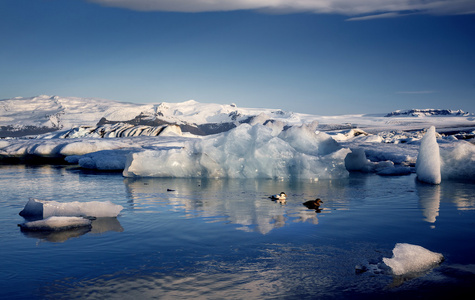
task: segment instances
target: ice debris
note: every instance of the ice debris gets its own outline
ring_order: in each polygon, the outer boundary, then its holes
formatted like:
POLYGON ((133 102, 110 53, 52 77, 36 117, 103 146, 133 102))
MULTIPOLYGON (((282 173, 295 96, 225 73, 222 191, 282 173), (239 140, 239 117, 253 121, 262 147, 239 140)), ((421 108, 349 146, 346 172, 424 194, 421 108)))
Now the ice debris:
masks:
POLYGON ((397 243, 393 251, 393 258, 383 258, 383 262, 390 267, 394 275, 402 275, 412 273, 417 273, 426 271, 436 266, 442 262, 444 258, 442 254, 433 252, 422 247, 421 246, 404 243, 397 243))
POLYGON ((56 231, 72 229, 82 227, 91 227, 92 221, 86 218, 80 217, 68 217, 52 216, 45 219, 23 223, 18 225, 22 230, 33 231, 56 231))
POLYGON ((437 144, 435 127, 431 126, 427 131, 423 138, 422 137, 419 153, 417 158, 416 167, 416 171, 418 180, 426 183, 433 184, 440 184, 441 180, 441 174, 440 153, 438 144, 437 144))
POLYGON ((96 201, 86 202, 76 202, 62 203, 55 201, 49 201, 30 198, 24 208, 20 213, 20 216, 34 218, 47 218, 53 216, 64 216, 87 217, 117 217, 120 212, 123 208, 121 205, 116 205, 109 201, 103 202, 96 201))

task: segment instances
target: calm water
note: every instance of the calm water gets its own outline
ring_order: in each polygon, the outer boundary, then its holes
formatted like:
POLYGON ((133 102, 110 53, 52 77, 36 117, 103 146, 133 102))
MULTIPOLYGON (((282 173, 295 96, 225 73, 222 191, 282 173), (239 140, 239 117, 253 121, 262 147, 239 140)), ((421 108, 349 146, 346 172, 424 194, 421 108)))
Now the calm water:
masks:
POLYGON ((72 167, 31 166, 0 166, 0 184, 2 196, 0 200, 0 299, 7 299, 190 299, 280 299, 401 298, 413 298, 460 294, 473 290, 475 282, 475 185, 445 181, 439 187, 416 183, 414 176, 382 177, 375 175, 353 175, 343 180, 311 182, 287 182, 267 180, 139 179, 126 179, 115 173, 88 173, 72 167), (49 234, 25 235, 16 225, 25 221, 19 214, 29 197, 61 201, 111 201, 124 207, 118 218, 96 220, 91 231, 78 230, 49 234), (415 244, 445 255, 445 260, 440 266, 422 274, 408 278, 370 271, 360 274, 355 273, 355 265, 381 262, 382 257, 391 257, 394 246, 399 242, 415 244), (303 206, 303 202, 317 197, 324 201, 322 211, 318 213, 303 206), (288 196, 287 205, 281 205, 266 198, 283 190, 288 196))

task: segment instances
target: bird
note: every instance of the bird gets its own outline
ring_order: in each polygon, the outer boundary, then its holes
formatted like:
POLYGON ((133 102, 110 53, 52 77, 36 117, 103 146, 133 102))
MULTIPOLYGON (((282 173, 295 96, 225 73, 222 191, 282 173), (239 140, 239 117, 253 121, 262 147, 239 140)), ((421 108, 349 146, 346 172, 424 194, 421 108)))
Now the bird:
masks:
POLYGON ((283 192, 281 192, 281 193, 277 195, 273 195, 268 198, 270 198, 274 201, 281 204, 286 204, 286 197, 287 195, 283 192))
POLYGON ((323 203, 323 201, 319 198, 315 199, 317 200, 312 200, 304 202, 303 205, 307 207, 308 209, 312 209, 319 210, 321 203, 323 203))
POLYGON ((286 200, 287 195, 283 192, 282 192, 279 194, 270 196, 269 198, 271 198, 273 200, 286 200))

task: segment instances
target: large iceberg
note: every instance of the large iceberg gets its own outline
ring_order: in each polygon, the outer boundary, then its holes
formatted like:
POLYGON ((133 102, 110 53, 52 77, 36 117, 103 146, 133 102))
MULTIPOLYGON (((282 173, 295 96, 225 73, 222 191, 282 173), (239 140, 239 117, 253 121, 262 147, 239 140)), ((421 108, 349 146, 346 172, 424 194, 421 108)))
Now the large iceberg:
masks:
POLYGON ((393 251, 393 258, 383 258, 383 262, 392 269, 393 275, 402 275, 406 274, 423 272, 431 268, 436 266, 442 262, 444 258, 442 254, 433 252, 422 247, 421 246, 404 243, 397 243, 393 251))
POLYGON ((348 173, 344 165, 344 159, 349 150, 341 148, 338 143, 325 133, 315 133, 314 124, 279 129, 270 123, 266 125, 259 124, 253 125, 243 124, 227 132, 184 143, 184 148, 178 148, 158 150, 147 150, 130 154, 123 172, 124 177, 187 177, 236 178, 269 178, 284 179, 299 178, 304 179, 335 178, 346 177, 348 173))
POLYGON ((440 155, 439 147, 437 143, 435 127, 431 126, 427 131, 423 138, 422 137, 419 153, 417 158, 416 167, 416 171, 418 180, 428 183, 433 184, 440 184, 441 180, 440 155))
POLYGON ((20 213, 20 216, 34 218, 47 218, 53 216, 97 217, 117 217, 120 212, 123 208, 121 205, 116 205, 109 201, 101 202, 97 201, 85 202, 74 202, 62 203, 55 201, 49 201, 30 198, 24 208, 20 213))

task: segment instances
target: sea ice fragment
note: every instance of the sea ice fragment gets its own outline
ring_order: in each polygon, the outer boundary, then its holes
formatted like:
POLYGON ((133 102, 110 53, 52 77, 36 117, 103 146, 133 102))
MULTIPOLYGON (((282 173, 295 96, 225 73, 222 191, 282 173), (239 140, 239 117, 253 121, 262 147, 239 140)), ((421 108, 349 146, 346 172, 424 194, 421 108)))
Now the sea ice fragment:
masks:
POLYGON ((96 201, 86 202, 74 202, 62 203, 55 201, 49 201, 30 198, 24 208, 20 213, 21 216, 26 217, 36 217, 47 218, 51 216, 74 216, 81 217, 79 216, 98 217, 117 217, 117 216, 123 208, 121 205, 116 205, 109 201, 103 202, 96 201))
POLYGON ((383 262, 392 269, 393 275, 401 275, 411 273, 423 272, 431 268, 436 266, 442 262, 444 258, 442 254, 433 252, 422 247, 421 246, 404 243, 397 243, 393 251, 393 258, 383 258, 383 262))

